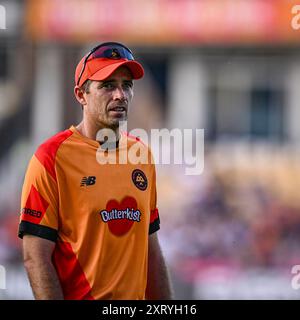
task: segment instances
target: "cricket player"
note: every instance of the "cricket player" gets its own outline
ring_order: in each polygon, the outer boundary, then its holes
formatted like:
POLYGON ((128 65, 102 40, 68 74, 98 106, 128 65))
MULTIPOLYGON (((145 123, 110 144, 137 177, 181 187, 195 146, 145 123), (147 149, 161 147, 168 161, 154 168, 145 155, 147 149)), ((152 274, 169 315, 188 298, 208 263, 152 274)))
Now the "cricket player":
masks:
POLYGON ((126 120, 129 106, 133 96, 133 81, 142 78, 144 74, 143 66, 135 60, 130 49, 120 43, 108 42, 98 45, 82 58, 76 68, 74 93, 82 108, 82 121, 66 130, 58 133, 39 146, 32 157, 28 166, 22 192, 19 237, 23 239, 24 263, 35 299, 171 299, 172 295, 169 277, 156 232, 160 229, 160 223, 156 197, 156 175, 155 166, 152 162, 135 164, 130 162, 106 163, 109 152, 117 157, 134 146, 152 158, 151 151, 138 138, 132 137, 120 130, 119 123, 126 120), (109 135, 102 134, 107 130, 115 134, 109 135))

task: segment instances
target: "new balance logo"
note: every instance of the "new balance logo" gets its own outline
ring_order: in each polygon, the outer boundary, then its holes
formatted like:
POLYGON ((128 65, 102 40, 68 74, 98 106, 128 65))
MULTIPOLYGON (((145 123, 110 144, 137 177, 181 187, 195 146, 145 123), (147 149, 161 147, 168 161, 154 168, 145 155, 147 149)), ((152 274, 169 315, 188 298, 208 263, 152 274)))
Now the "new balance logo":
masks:
POLYGON ((81 186, 80 184, 81 188, 83 186, 87 186, 94 185, 96 182, 96 177, 94 176, 90 176, 86 177, 83 177, 81 181, 81 186))

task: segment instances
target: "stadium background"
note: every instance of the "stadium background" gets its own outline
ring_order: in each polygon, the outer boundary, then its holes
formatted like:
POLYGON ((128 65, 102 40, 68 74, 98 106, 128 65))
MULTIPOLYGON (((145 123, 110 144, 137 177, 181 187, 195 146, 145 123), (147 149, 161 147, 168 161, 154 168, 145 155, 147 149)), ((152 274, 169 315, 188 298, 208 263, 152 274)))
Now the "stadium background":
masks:
POLYGON ((11 0, 0 2, 6 9, 6 30, 0 30, 0 262, 6 269, 7 290, 0 290, 0 299, 31 299, 32 295, 22 266, 21 241, 16 237, 21 188, 27 163, 38 144, 56 132, 80 120, 81 110, 73 96, 73 81, 74 69, 79 58, 96 43, 111 40, 123 42, 131 47, 146 69, 145 80, 135 83, 135 96, 129 119, 130 128, 181 128, 205 128, 205 169, 201 176, 184 176, 184 167, 176 165, 158 165, 158 199, 162 228, 159 235, 171 272, 177 299, 298 299, 300 292, 291 287, 291 267, 300 263, 299 243, 300 239, 300 125, 300 60, 299 51, 300 31, 292 28, 292 8, 298 1, 280 0, 143 0, 39 0, 23 1, 11 0))

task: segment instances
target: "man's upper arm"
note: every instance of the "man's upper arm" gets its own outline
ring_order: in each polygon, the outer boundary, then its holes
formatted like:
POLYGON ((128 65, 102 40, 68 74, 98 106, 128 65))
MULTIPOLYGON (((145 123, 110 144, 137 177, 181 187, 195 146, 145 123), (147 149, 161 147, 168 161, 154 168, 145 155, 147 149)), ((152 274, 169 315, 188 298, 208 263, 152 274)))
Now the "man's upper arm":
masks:
POLYGON ((28 275, 35 299, 42 300, 58 300, 64 299, 63 291, 62 290, 55 267, 52 261, 52 256, 55 246, 55 242, 28 234, 23 234, 23 247, 24 265, 28 275))
MULTIPOLYGON (((158 232, 152 233, 154 234, 149 235, 148 245, 148 249, 149 257, 158 256, 163 256, 161 247, 157 233, 158 232)), ((151 258, 150 259, 151 261, 151 258)))
POLYGON ((55 246, 55 242, 38 237, 32 235, 26 234, 24 234, 23 239, 23 250, 24 260, 25 264, 30 261, 36 261, 51 262, 52 256, 55 246))

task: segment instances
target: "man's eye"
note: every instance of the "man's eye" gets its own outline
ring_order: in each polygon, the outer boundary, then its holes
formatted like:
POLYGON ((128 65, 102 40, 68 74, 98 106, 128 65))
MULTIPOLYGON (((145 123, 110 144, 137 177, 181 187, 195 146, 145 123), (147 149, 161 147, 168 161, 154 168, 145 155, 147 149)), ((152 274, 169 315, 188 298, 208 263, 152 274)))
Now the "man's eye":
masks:
POLYGON ((110 89, 114 88, 113 84, 109 83, 104 83, 101 87, 108 89, 110 89))
POLYGON ((125 83, 124 86, 126 88, 132 88, 133 86, 133 84, 129 82, 127 83, 125 83))

